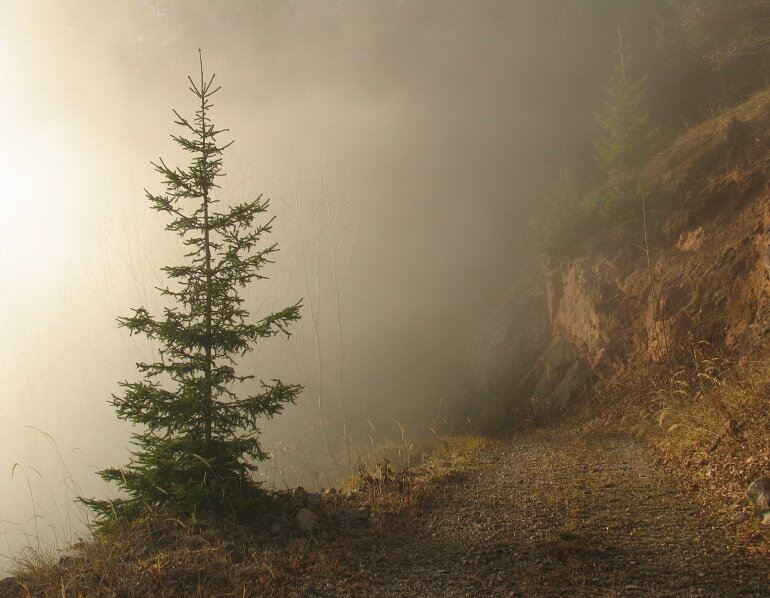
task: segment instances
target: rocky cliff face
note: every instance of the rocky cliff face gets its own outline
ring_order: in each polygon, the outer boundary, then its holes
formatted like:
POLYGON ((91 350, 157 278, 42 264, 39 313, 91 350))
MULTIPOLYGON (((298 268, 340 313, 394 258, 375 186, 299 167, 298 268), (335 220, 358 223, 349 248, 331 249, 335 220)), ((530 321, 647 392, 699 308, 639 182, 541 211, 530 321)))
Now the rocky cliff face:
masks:
POLYGON ((502 401, 536 415, 563 409, 600 379, 607 379, 638 364, 668 360, 673 363, 696 345, 707 343, 734 362, 763 355, 770 346, 770 190, 768 174, 770 155, 770 90, 727 113, 690 131, 649 164, 644 176, 672 199, 673 208, 648 214, 647 243, 642 233, 612 251, 584 249, 579 257, 544 264, 538 290, 525 300, 512 301, 489 321, 488 330, 480 336, 477 371, 479 404, 490 396, 485 422, 502 401), (487 342, 496 333, 497 343, 487 342))

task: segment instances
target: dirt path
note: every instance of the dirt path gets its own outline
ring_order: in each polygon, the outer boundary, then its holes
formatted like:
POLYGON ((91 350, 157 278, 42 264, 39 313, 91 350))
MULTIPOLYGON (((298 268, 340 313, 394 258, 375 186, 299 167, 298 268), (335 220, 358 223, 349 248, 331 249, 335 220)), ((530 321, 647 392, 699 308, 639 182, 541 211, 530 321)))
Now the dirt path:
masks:
POLYGON ((518 438, 507 442, 482 468, 447 486, 445 495, 424 516, 386 539, 357 561, 343 564, 343 575, 303 592, 304 596, 465 597, 500 596, 607 597, 624 596, 770 596, 770 562, 735 551, 735 525, 728 520, 705 514, 693 494, 687 492, 670 475, 655 467, 645 448, 630 439, 608 439, 585 442, 537 438, 518 438))

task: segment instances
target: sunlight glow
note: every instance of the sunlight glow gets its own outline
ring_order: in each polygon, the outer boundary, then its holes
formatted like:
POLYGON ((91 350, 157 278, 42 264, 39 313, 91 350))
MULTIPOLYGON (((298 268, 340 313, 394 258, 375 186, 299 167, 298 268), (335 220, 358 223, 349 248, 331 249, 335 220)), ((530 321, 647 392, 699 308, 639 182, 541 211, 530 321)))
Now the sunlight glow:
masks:
POLYGON ((65 181, 72 181, 72 177, 66 174, 72 165, 59 158, 62 154, 57 147, 45 144, 39 139, 33 139, 32 143, 40 141, 36 155, 21 151, 9 156, 7 151, 0 150, 0 259, 0 268, 7 286, 8 282, 37 291, 61 277, 74 244, 72 221, 66 203, 68 199, 65 181))

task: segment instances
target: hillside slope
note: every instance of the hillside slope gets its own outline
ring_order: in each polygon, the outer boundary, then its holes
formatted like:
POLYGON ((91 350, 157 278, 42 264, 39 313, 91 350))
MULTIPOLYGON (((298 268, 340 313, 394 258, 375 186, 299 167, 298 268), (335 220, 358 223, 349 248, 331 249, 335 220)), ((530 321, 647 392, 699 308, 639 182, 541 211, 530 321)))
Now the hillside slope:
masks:
POLYGON ((672 370, 689 369, 696 356, 718 357, 736 364, 764 357, 770 342, 770 201, 767 164, 770 157, 770 89, 722 115, 691 129, 648 165, 643 176, 666 197, 666 208, 647 212, 647 241, 642 228, 612 250, 594 248, 587 242, 576 257, 545 263, 528 297, 514 296, 500 310, 509 315, 503 327, 493 325, 503 319, 499 313, 490 318, 490 331, 480 336, 477 371, 479 395, 490 394, 498 397, 480 415, 481 423, 500 419, 499 408, 504 404, 537 416, 561 411, 601 384, 658 363, 672 370), (509 377, 495 375, 506 370, 509 377))

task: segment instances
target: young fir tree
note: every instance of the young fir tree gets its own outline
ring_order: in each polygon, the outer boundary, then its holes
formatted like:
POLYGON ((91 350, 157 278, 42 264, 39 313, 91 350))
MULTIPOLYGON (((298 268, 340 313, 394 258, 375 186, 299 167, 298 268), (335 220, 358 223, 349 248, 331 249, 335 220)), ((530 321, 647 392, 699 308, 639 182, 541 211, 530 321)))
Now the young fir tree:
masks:
POLYGON ((646 89, 646 76, 639 80, 633 80, 629 73, 630 56, 619 33, 617 53, 618 61, 607 85, 604 89, 607 96, 603 111, 597 115, 597 121, 603 127, 603 132, 597 142, 598 155, 597 160, 599 167, 610 176, 631 173, 641 165, 643 161, 651 156, 655 148, 656 131, 651 128, 648 115, 644 108, 646 89))
POLYGON ((542 202, 538 205, 531 221, 530 233, 532 242, 543 257, 550 259, 560 259, 586 235, 589 225, 585 208, 583 204, 583 197, 569 175, 565 173, 561 173, 551 192, 545 195, 542 202))
POLYGON ((231 387, 255 376, 236 374, 235 359, 249 353, 257 340, 287 332, 287 325, 299 318, 300 302, 254 322, 238 292, 253 280, 267 278, 259 272, 277 249, 276 245, 257 247, 263 234, 270 232, 273 219, 254 227, 253 220, 268 209, 268 200, 262 198, 217 210, 217 178, 223 176, 222 153, 231 143, 220 143, 219 136, 228 129, 216 129, 210 120, 211 98, 219 89, 213 87, 214 76, 206 80, 201 59, 200 82, 188 78, 199 105, 192 121, 173 111, 183 134, 171 136, 177 144, 193 156, 188 168, 170 167, 161 159, 154 166, 164 179, 166 193, 157 195, 144 191, 153 209, 171 218, 166 229, 179 235, 188 250, 185 264, 162 268, 172 284, 160 290, 171 304, 160 317, 153 316, 143 307, 134 310, 133 316, 118 319, 119 325, 155 341, 159 347, 158 361, 136 364, 145 377, 141 382, 122 382, 123 396, 112 396, 118 417, 138 425, 141 430, 133 435, 132 460, 123 468, 111 468, 98 472, 104 480, 116 482, 128 497, 115 500, 83 499, 102 525, 134 518, 146 507, 161 504, 179 513, 208 512, 241 514, 255 507, 265 495, 252 476, 256 462, 265 459, 256 428, 259 418, 274 416, 301 391, 301 387, 276 380, 261 383, 261 392, 241 399, 231 387))

